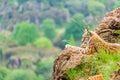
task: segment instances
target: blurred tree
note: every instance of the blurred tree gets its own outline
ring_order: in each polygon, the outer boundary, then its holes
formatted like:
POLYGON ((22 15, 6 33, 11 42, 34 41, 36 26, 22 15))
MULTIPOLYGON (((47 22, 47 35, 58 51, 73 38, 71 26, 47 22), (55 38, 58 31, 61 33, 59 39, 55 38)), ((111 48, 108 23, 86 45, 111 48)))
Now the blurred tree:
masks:
POLYGON ((39 3, 46 2, 49 2, 46 0, 35 0, 39 3))
POLYGON ((16 0, 9 0, 8 3, 8 4, 12 5, 16 3, 18 1, 16 0))
POLYGON ((33 71, 27 70, 22 70, 18 69, 20 70, 15 70, 10 73, 5 79, 6 80, 37 80, 37 77, 33 71))
POLYGON ((3 67, 0 66, 0 80, 5 80, 5 77, 9 74, 9 70, 7 68, 3 67))
POLYGON ((58 6, 62 3, 64 2, 61 2, 65 0, 48 0, 49 5, 52 6, 58 6))
POLYGON ((71 21, 67 24, 64 36, 64 40, 65 39, 69 40, 72 34, 75 39, 76 40, 80 40, 82 37, 83 31, 85 30, 83 30, 85 26, 84 22, 83 21, 83 15, 79 14, 75 14, 73 17, 73 21, 71 21))
POLYGON ((120 0, 115 0, 114 3, 115 1, 114 8, 116 8, 120 7, 120 0))
POLYGON ((56 27, 55 23, 53 19, 45 19, 41 25, 41 29, 44 33, 45 36, 51 40, 53 40, 54 39, 56 35, 56 31, 55 27, 56 27))
POLYGON ((75 13, 77 14, 73 15, 73 19, 80 20, 84 19, 84 15, 80 13, 75 13))
POLYGON ((35 46, 38 47, 44 48, 48 48, 52 47, 52 44, 51 40, 50 40, 47 38, 43 37, 43 38, 36 39, 34 43, 35 46))
POLYGON ((89 15, 88 6, 88 0, 81 0, 80 6, 79 9, 80 11, 85 17, 89 15))
POLYGON ((47 59, 43 61, 38 60, 40 61, 37 61, 35 65, 36 65, 36 70, 35 71, 37 75, 41 75, 42 74, 43 75, 45 79, 43 80, 50 80, 52 69, 54 59, 52 57, 47 59))
POLYGON ((2 33, 0 33, 0 41, 4 42, 6 39, 5 35, 2 33))
POLYGON ((38 80, 45 80, 44 76, 40 75, 38 76, 38 80))
POLYGON ((30 0, 18 0, 16 1, 20 4, 26 3, 26 2, 30 0))
POLYGON ((114 4, 115 6, 117 1, 118 3, 118 0, 108 0, 110 1, 104 0, 97 0, 100 2, 104 4, 106 9, 106 11, 110 11, 114 9, 114 4))
POLYGON ((62 1, 65 1, 63 0, 35 0, 39 3, 43 3, 43 2, 48 4, 52 7, 53 6, 60 6, 62 4, 60 3, 64 4, 63 3, 62 1))
POLYGON ((105 5, 97 1, 93 0, 92 0, 88 2, 88 7, 89 13, 91 13, 93 15, 102 15, 100 14, 105 12, 105 5))
POLYGON ((14 39, 16 39, 19 44, 22 45, 26 45, 28 43, 32 43, 38 36, 39 35, 38 30, 35 24, 30 23, 26 22, 22 21, 24 22, 18 23, 15 25, 14 35, 13 33, 14 39))
POLYGON ((1 47, 0 50, 0 63, 3 59, 3 52, 1 47))
POLYGON ((73 15, 78 12, 79 12, 80 8, 81 0, 69 0, 65 1, 65 2, 64 6, 65 4, 65 8, 67 8, 70 12, 72 15, 73 15))
POLYGON ((41 12, 42 16, 41 14, 41 18, 44 20, 45 19, 49 19, 47 18, 52 19, 54 19, 54 22, 58 25, 56 26, 61 26, 61 27, 67 23, 65 22, 68 22, 70 18, 69 10, 67 8, 53 7, 48 7, 51 8, 46 11, 41 12))

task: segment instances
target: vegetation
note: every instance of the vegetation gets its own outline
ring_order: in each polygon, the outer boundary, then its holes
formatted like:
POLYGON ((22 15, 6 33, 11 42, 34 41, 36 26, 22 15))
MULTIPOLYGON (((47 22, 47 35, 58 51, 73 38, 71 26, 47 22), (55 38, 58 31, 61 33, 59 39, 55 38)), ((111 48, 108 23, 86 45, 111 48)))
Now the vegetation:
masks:
POLYGON ((41 25, 41 29, 44 33, 45 36, 51 40, 53 40, 54 39, 56 35, 56 31, 55 27, 56 27, 55 23, 53 19, 45 19, 41 25))
POLYGON ((88 4, 89 8, 88 6, 88 12, 89 10, 90 14, 95 15, 101 15, 99 14, 104 13, 105 9, 105 5, 104 4, 94 0, 95 1, 89 1, 88 4))
POLYGON ((100 53, 96 53, 96 55, 94 56, 89 57, 88 56, 87 61, 83 62, 79 65, 81 67, 79 68, 75 68, 68 70, 67 71, 68 77, 69 75, 70 80, 74 80, 76 78, 83 78, 81 77, 88 78, 90 76, 92 76, 98 74, 103 74, 105 80, 109 80, 112 73, 114 71, 119 69, 119 66, 117 66, 117 62, 119 62, 120 60, 120 54, 118 53, 108 54, 104 51, 102 49, 100 53))
POLYGON ((75 39, 75 40, 79 40, 83 37, 82 36, 84 30, 85 24, 83 21, 83 16, 80 14, 75 14, 73 17, 73 21, 71 20, 72 21, 67 24, 64 36, 64 39, 65 37, 68 41, 70 38, 72 34, 73 36, 75 39))
POLYGON ((13 35, 16 40, 17 40, 20 45, 24 45, 28 43, 32 43, 38 36, 39 35, 37 27, 36 28, 35 24, 32 24, 31 22, 31 24, 27 22, 22 22, 15 25, 15 30, 13 35))
POLYGON ((10 80, 8 79, 15 80, 37 80, 37 78, 34 72, 33 72, 29 70, 14 70, 11 74, 6 77, 5 80, 10 80))
POLYGON ((0 63, 3 59, 3 55, 2 48, 0 48, 0 63))
POLYGON ((90 57, 90 62, 91 62, 96 65, 97 70, 98 68, 98 73, 103 74, 104 75, 104 79, 107 80, 109 80, 110 76, 114 70, 116 70, 120 68, 117 66, 117 62, 119 62, 120 60, 119 56, 120 58, 120 54, 119 53, 107 54, 103 51, 101 51, 101 53, 96 55, 95 57, 91 58, 90 57), (93 62, 94 59, 95 62, 93 62))
POLYGON ((5 80, 6 76, 9 74, 9 70, 7 68, 0 66, 0 80, 5 80))
POLYGON ((48 39, 44 37, 36 40, 35 40, 34 44, 36 47, 45 48, 49 48, 53 46, 51 40, 48 39))
MULTIPOLYGON (((43 76, 45 80, 49 80, 49 79, 51 76, 52 75, 48 72, 52 72, 52 68, 53 64, 52 66, 54 60, 52 59, 54 58, 48 58, 48 59, 44 61, 40 61, 36 63, 37 69, 36 67, 35 73, 38 75, 44 74, 44 76, 43 76), (41 65, 42 65, 42 66, 41 67, 41 65), (47 73, 47 74, 46 75, 46 73, 47 73), (49 76, 49 77, 48 78, 48 76, 49 76)), ((40 75, 39 77, 41 78, 40 75)))

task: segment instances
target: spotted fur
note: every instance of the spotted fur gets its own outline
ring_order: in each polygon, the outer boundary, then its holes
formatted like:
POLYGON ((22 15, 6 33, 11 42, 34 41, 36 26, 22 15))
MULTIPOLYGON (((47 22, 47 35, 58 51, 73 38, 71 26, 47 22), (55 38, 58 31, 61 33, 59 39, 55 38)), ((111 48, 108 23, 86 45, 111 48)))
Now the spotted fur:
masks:
POLYGON ((83 36, 82 41, 83 45, 80 46, 83 47, 84 47, 84 44, 89 40, 90 40, 89 45, 89 54, 92 54, 96 52, 100 52, 98 51, 101 50, 101 49, 106 51, 108 53, 114 53, 120 51, 120 44, 114 43, 109 43, 103 40, 96 32, 92 31, 85 30, 85 32, 83 36))

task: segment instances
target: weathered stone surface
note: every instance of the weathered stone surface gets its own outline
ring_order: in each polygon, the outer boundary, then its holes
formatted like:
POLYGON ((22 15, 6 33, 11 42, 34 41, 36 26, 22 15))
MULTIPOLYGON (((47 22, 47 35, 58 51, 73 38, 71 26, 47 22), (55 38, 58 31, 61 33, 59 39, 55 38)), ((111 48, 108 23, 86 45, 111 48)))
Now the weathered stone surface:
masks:
POLYGON ((80 64, 81 60, 82 61, 84 57, 84 50, 82 48, 73 46, 67 46, 60 54, 57 58, 54 63, 53 71, 53 75, 52 76, 53 80, 68 80, 66 72, 67 69, 73 68, 80 64))
POLYGON ((106 41, 108 42, 115 43, 120 43, 120 37, 119 39, 120 34, 116 31, 119 30, 120 30, 120 8, 118 8, 114 10, 106 14, 106 15, 98 26, 96 30, 96 34, 97 32, 99 36, 100 34, 101 38, 102 38, 106 41))

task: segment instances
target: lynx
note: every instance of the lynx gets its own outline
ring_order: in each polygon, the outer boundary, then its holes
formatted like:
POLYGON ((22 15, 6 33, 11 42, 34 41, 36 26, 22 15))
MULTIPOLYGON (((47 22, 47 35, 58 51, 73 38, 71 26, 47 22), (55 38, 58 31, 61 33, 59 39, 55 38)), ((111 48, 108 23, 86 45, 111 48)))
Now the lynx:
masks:
POLYGON ((89 39, 89 53, 87 54, 92 54, 96 52, 100 52, 98 51, 103 50, 107 53, 114 53, 120 51, 120 44, 114 43, 109 43, 103 40, 96 32, 92 31, 85 30, 85 32, 83 36, 82 41, 83 45, 82 43, 81 47, 86 47, 84 45, 89 39))

